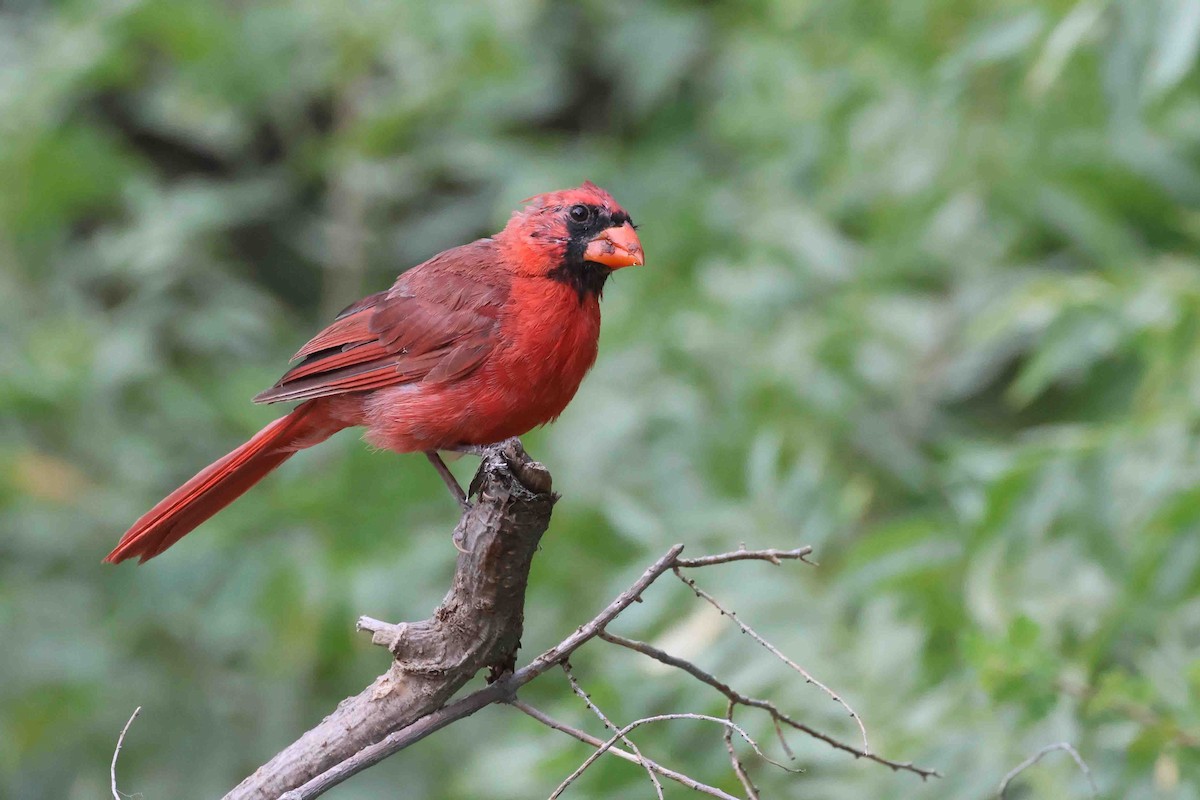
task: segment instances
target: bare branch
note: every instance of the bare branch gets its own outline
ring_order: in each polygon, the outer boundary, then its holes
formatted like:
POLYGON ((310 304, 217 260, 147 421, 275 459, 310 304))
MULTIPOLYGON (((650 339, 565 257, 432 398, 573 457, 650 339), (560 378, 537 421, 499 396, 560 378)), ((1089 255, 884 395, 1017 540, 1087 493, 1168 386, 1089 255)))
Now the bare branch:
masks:
MULTIPOLYGON (((688 776, 665 767, 648 758, 640 759, 632 754, 614 746, 608 748, 607 752, 632 763, 643 762, 657 773, 695 791, 725 800, 739 800, 733 796, 719 789, 700 782, 688 776)), ((513 700, 510 705, 552 729, 565 733, 581 742, 598 748, 604 745, 604 741, 554 719, 537 709, 520 700, 513 700)))
POLYGON ((287 792, 304 786, 300 796, 317 796, 313 786, 328 787, 396 750, 378 749, 383 742, 413 741, 468 713, 460 703, 445 705, 459 688, 483 668, 499 674, 510 668, 522 631, 524 598, 530 565, 549 521, 555 498, 547 492, 534 493, 516 477, 510 464, 523 463, 549 477, 543 468, 531 461, 514 439, 491 448, 484 455, 479 473, 477 499, 461 517, 454 540, 462 544, 451 585, 441 605, 428 619, 395 625, 372 624, 372 641, 387 648, 394 658, 388 670, 360 693, 343 701, 322 721, 227 794, 227 800, 275 800, 287 792), (446 714, 451 709, 459 709, 459 717, 446 714))
POLYGON ((505 687, 499 683, 495 683, 434 712, 366 747, 298 787, 280 795, 278 800, 312 800, 352 776, 456 721, 469 716, 489 705, 504 701, 505 687))
POLYGON ((683 549, 683 544, 676 544, 646 570, 638 580, 621 594, 592 620, 577 629, 575 633, 540 655, 528 665, 517 672, 513 677, 517 679, 529 673, 528 679, 520 680, 522 685, 561 661, 589 640, 596 637, 605 627, 632 603, 640 600, 642 593, 660 576, 673 567, 678 555, 683 549))
POLYGON ((1004 776, 1000 784, 997 796, 1002 800, 1006 795, 1010 783, 1024 771, 1038 762, 1049 753, 1058 750, 1067 751, 1085 777, 1089 785, 1092 798, 1099 798, 1099 791, 1088 766, 1076 749, 1069 742, 1059 742, 1045 746, 1019 764, 1004 776))
MULTIPOLYGON (((726 727, 723 737, 725 745, 730 757, 733 770, 746 791, 748 800, 759 800, 758 791, 736 752, 732 737, 732 727, 726 727)), ((733 700, 729 700, 727 705, 726 718, 732 725, 734 711, 736 704, 733 700)))
POLYGON ((143 708, 139 705, 129 718, 119 735, 113 755, 110 767, 111 790, 114 800, 122 800, 121 795, 117 788, 116 767, 120 751, 121 751, 125 737, 133 722, 137 718, 143 708))
POLYGON ((766 549, 762 550, 745 550, 744 545, 741 549, 726 553, 691 559, 677 559, 675 566, 682 568, 696 568, 747 560, 762 560, 778 565, 784 560, 799 560, 815 566, 814 562, 808 561, 806 557, 813 552, 813 547, 807 546, 791 550, 766 549))
MULTIPOLYGON (((564 672, 574 693, 583 700, 590 710, 592 710, 608 729, 614 731, 618 730, 617 726, 593 703, 589 695, 581 688, 568 663, 564 661, 560 666, 564 672)), ((621 740, 638 759, 647 772, 654 787, 658 800, 663 800, 663 789, 655 773, 648 765, 640 750, 629 738, 621 735, 621 740)))
POLYGON ((565 779, 551 796, 549 800, 556 800, 569 785, 575 780, 602 755, 613 747, 615 743, 634 729, 648 723, 686 719, 713 722, 736 731, 762 759, 789 772, 799 772, 769 758, 758 745, 740 726, 725 719, 702 714, 681 713, 650 716, 636 720, 617 731, 615 735, 601 745, 584 763, 565 779))
POLYGON ((737 617, 736 613, 723 607, 715 598, 699 588, 693 580, 684 576, 676 567, 673 572, 680 580, 690 587, 695 594, 706 601, 732 621, 743 631, 790 668, 800 674, 809 683, 814 684, 845 709, 855 721, 861 733, 864 753, 871 753, 866 729, 860 717, 849 705, 846 701, 793 660, 788 657, 737 617))
MULTIPOLYGON (((781 725, 781 720, 782 714, 776 710, 772 715, 772 719, 776 733, 778 739, 782 748, 789 759, 796 760, 796 756, 789 745, 781 725)), ((862 751, 852 748, 851 749, 856 755, 862 751)))
POLYGON ((379 741, 361 748, 350 756, 281 796, 278 800, 311 800, 360 771, 409 746, 451 723, 471 715, 492 703, 510 701, 519 688, 569 657, 574 651, 593 638, 622 611, 638 599, 643 591, 672 566, 683 545, 677 544, 643 573, 641 577, 591 621, 517 671, 455 702, 441 708, 389 734, 379 741))
MULTIPOLYGON (((871 755, 861 719, 845 702, 682 575, 681 570, 751 560, 780 564, 783 560, 805 560, 812 548, 752 550, 745 549, 693 559, 678 558, 684 546, 675 544, 594 618, 516 671, 510 671, 522 628, 524 590, 531 560, 553 504, 549 474, 525 454, 518 441, 512 440, 483 450, 483 463, 471 489, 480 488, 478 501, 464 514, 453 539, 461 549, 453 586, 434 616, 422 622, 394 624, 363 616, 357 625, 395 657, 391 669, 358 696, 346 700, 326 719, 227 795, 225 800, 311 800, 360 771, 493 703, 512 703, 531 716, 599 749, 556 794, 606 751, 643 765, 661 798, 660 775, 712 796, 730 798, 728 794, 660 765, 645 757, 625 735, 640 724, 671 719, 702 719, 723 725, 729 749, 735 731, 766 761, 791 772, 788 767, 767 757, 753 740, 731 720, 695 714, 669 714, 645 718, 618 730, 615 739, 604 742, 549 719, 517 700, 518 690, 556 665, 562 665, 574 689, 611 730, 616 728, 584 694, 565 663, 576 650, 599 635, 682 669, 722 692, 733 703, 764 709, 771 715, 784 750, 794 760, 780 726, 785 724, 859 757, 927 777, 938 773, 871 755), (769 702, 743 696, 694 665, 637 642, 605 633, 606 627, 669 570, 755 640, 842 705, 856 721, 863 735, 864 750, 847 745, 783 714, 769 702), (443 705, 476 671, 490 667, 492 683, 451 703, 443 705), (629 751, 615 749, 616 741, 626 741, 629 751)), ((750 780, 738 761, 739 779, 750 780)))
POLYGON ((942 776, 935 770, 918 767, 910 762, 897 762, 853 746, 793 718, 784 713, 771 702, 743 694, 691 662, 673 655, 649 644, 605 631, 599 635, 603 640, 635 651, 667 665, 683 670, 700 681, 714 688, 732 702, 766 711, 775 722, 781 743, 789 758, 795 758, 778 726, 784 724, 858 758, 864 758, 888 767, 895 771, 909 771, 924 778, 942 776))

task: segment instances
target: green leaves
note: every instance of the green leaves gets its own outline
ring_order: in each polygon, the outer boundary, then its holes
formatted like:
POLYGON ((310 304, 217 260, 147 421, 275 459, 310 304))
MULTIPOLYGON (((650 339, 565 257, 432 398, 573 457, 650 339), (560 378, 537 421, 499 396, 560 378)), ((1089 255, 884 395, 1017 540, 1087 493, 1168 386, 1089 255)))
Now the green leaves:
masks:
POLYGON ((1017 616, 1001 637, 990 637, 975 631, 964 639, 964 657, 977 674, 980 685, 991 697, 994 703, 1015 705, 1023 709, 1031 723, 1044 717, 1059 700, 1059 691, 1055 681, 1061 667, 1053 647, 1043 640, 1043 634, 1036 622, 1025 616, 1017 616))
MULTIPOLYGON (((756 772, 766 796, 974 798, 1042 744, 1070 738, 1111 797, 1171 796, 1200 781, 1196 595, 1200 588, 1200 199, 1199 10, 1195 0, 1087 0, 1039 3, 763 0, 752 4, 289 2, 128 1, 25 6, 0 14, 0 457, 0 795, 101 796, 116 731, 136 704, 146 707, 122 754, 123 788, 161 797, 217 795, 381 668, 378 656, 350 633, 354 616, 420 617, 442 596, 454 510, 423 461, 370 452, 350 433, 298 458, 147 569, 100 569, 98 559, 148 505, 268 421, 274 411, 248 404, 327 315, 439 250, 495 231, 524 196, 589 178, 612 190, 638 221, 650 262, 609 284, 599 365, 559 423, 526 439, 564 494, 536 565, 527 614, 526 649, 556 640, 674 541, 691 551, 814 544, 820 568, 785 577, 760 564, 714 575, 715 592, 854 702, 882 753, 938 766, 948 777, 924 787, 792 738, 805 774, 794 783, 756 772)), ((578 760, 573 745, 495 715, 346 784, 347 799, 417 786, 430 797, 546 794, 578 760), (476 753, 510 741, 508 754, 461 770, 464 740, 476 753)), ((711 701, 597 649, 580 652, 589 683, 614 719, 711 701)), ((737 635, 705 634, 696 654, 749 693, 772 694, 783 678, 747 656, 737 635)), ((704 779, 726 779, 719 744, 683 727, 642 734, 648 749, 704 779)), ((641 638, 688 633, 688 598, 663 592, 628 619, 641 638)), ((636 769, 607 764, 584 777, 580 796, 623 796, 642 789, 636 769)), ((1060 797, 1079 782, 1068 760, 1042 762, 1028 784, 1060 797)), ((845 725, 821 700, 800 691, 785 699, 800 720, 845 725)), ((548 685, 534 698, 558 717, 588 724, 574 698, 548 685)))

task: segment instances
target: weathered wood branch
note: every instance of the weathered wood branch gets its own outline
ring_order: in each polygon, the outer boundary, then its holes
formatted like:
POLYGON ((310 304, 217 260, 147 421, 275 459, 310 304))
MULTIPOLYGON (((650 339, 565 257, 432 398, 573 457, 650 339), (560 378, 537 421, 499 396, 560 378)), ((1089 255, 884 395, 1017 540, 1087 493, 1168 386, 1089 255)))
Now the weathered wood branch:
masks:
POLYGON ((453 537, 460 551, 451 589, 428 620, 392 625, 363 617, 359 629, 370 630, 374 642, 389 649, 394 658, 390 668, 362 692, 341 702, 333 713, 228 793, 225 800, 274 800, 441 708, 478 671, 489 668, 495 676, 511 670, 522 631, 524 602, 530 563, 549 522, 554 501, 548 472, 525 454, 515 439, 487 451, 473 485, 479 499, 461 518, 453 537))
MULTIPOLYGON (((868 751, 863 722, 851 711, 863 735, 864 747, 859 749, 793 720, 767 701, 747 697, 696 666, 651 646, 609 633, 606 628, 662 575, 672 572, 752 638, 812 684, 817 681, 681 572, 743 561, 807 561, 811 548, 736 551, 692 559, 680 558, 684 546, 677 543, 652 564, 633 584, 588 622, 520 668, 514 666, 523 626, 523 606, 531 561, 549 521, 554 501, 549 474, 513 440, 487 449, 471 490, 480 499, 464 514, 453 536, 460 553, 452 586, 431 619, 392 625, 363 616, 357 625, 394 656, 391 667, 360 694, 342 701, 334 712, 226 795, 226 800, 312 800, 348 778, 433 733, 492 704, 511 704, 554 728, 599 748, 559 791, 605 752, 636 761, 649 772, 655 790, 661 794, 660 775, 719 798, 731 796, 644 757, 626 734, 640 724, 671 719, 698 719, 718 723, 746 738, 758 758, 779 767, 730 719, 734 705, 763 709, 772 715, 785 754, 792 756, 780 726, 781 722, 849 753, 926 778, 938 773, 880 757, 868 751), (616 734, 606 742, 547 718, 518 699, 518 690, 553 667, 563 666, 576 650, 598 637, 683 670, 725 694, 730 706, 725 719, 687 712, 646 717, 619 729, 589 700, 588 704, 616 734), (452 695, 480 670, 490 669, 489 684, 450 703, 452 695), (614 747, 620 740, 629 750, 614 747)), ((758 795, 727 731, 726 745, 739 780, 750 797, 758 795)), ((818 682, 823 690, 845 706, 840 697, 818 682)))
POLYGON ((454 722, 469 716, 491 704, 509 702, 515 699, 517 690, 551 668, 564 662, 579 648, 595 637, 626 608, 639 600, 643 591, 674 565, 684 546, 677 544, 645 571, 631 587, 622 593, 597 616, 562 641, 516 671, 394 732, 365 748, 283 796, 279 800, 311 800, 341 782, 454 722))

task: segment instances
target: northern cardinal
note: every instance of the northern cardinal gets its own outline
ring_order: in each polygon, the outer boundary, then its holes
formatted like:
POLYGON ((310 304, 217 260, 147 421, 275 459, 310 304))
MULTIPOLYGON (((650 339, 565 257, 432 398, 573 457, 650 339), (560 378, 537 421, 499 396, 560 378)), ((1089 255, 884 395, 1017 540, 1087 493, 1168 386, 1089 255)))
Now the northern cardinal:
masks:
POLYGON ((350 305, 294 355, 295 365, 274 386, 255 397, 255 402, 303 401, 300 405, 200 472, 152 508, 129 529, 105 560, 114 564, 137 555, 142 562, 155 557, 250 488, 296 452, 319 443, 346 427, 364 426, 369 444, 402 453, 424 451, 462 504, 466 499, 437 451, 469 451, 519 435, 559 417, 597 357, 601 291, 613 269, 643 264, 642 248, 629 215, 601 188, 587 181, 581 187, 535 196, 498 234, 444 252, 401 274, 391 288, 350 305))

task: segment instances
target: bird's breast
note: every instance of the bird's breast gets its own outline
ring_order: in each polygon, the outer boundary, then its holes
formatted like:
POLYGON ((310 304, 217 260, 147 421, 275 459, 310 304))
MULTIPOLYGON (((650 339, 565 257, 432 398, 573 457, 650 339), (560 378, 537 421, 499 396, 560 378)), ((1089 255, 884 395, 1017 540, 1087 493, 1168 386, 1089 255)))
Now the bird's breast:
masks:
POLYGON ((514 405, 520 407, 520 414, 531 418, 531 427, 553 420, 561 413, 596 360, 600 327, 599 299, 591 294, 581 299, 572 288, 555 280, 531 278, 514 281, 512 294, 500 321, 501 344, 495 358, 496 378, 514 391, 514 405))
POLYGON ((593 295, 581 299, 576 291, 563 283, 543 278, 517 278, 498 318, 492 346, 482 365, 461 378, 446 382, 418 382, 389 387, 372 393, 366 404, 367 440, 377 446, 401 452, 450 448, 465 444, 488 444, 523 434, 560 416, 597 357, 600 320, 598 298, 593 295))

